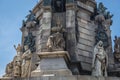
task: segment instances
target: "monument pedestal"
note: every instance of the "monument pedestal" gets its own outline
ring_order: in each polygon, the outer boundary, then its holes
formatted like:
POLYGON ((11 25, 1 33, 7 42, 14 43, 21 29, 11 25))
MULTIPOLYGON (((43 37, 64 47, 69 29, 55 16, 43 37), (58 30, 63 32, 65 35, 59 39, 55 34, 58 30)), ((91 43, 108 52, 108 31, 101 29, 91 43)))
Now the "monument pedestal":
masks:
POLYGON ((114 63, 112 67, 114 67, 110 69, 109 72, 109 76, 120 77, 120 64, 119 63, 115 63, 115 65, 114 63))
POLYGON ((0 78, 0 80, 13 80, 13 78, 11 77, 2 77, 4 78, 0 78))
POLYGON ((69 62, 69 58, 70 58, 67 51, 57 51, 53 52, 42 52, 38 54, 40 58, 40 60, 39 65, 35 71, 32 71, 31 75, 32 77, 39 76, 58 76, 56 75, 63 76, 72 75, 71 71, 68 69, 67 64, 69 62))

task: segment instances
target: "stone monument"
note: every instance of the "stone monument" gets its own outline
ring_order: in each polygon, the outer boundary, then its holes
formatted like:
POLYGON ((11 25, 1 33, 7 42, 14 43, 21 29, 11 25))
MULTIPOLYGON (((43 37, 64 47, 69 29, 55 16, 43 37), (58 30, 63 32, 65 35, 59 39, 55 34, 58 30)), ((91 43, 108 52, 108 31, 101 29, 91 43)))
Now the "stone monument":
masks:
MULTIPOLYGON (((115 67, 116 63, 114 62, 114 58, 112 48, 112 43, 110 26, 112 25, 112 18, 113 16, 101 2, 97 7, 97 4, 95 0, 40 0, 37 4, 33 9, 33 10, 28 11, 30 12, 23 21, 21 29, 20 29, 22 33, 22 43, 17 46, 19 47, 16 48, 18 56, 20 53, 20 55, 19 59, 13 59, 13 61, 7 65, 6 69, 6 73, 1 80, 8 79, 6 80, 17 79, 22 79, 20 80, 28 79, 32 80, 36 79, 43 80, 93 80, 98 80, 98 78, 100 78, 99 80, 116 80, 120 78, 108 77, 111 76, 117 76, 118 72, 120 72, 117 67, 115 67), (116 68, 117 72, 113 70, 116 68), (99 70, 95 70, 96 67, 99 70), (18 69, 18 71, 17 71, 13 69, 18 69), (110 74, 114 73, 114 75, 110 74), (86 75, 88 76, 83 76, 86 75), (96 76, 98 77, 93 77, 96 76)), ((117 38, 115 38, 115 44, 114 53, 118 53, 119 53, 119 49, 118 48, 119 42, 117 38)), ((115 60, 117 57, 118 62, 119 64, 119 58, 115 55, 115 60)))

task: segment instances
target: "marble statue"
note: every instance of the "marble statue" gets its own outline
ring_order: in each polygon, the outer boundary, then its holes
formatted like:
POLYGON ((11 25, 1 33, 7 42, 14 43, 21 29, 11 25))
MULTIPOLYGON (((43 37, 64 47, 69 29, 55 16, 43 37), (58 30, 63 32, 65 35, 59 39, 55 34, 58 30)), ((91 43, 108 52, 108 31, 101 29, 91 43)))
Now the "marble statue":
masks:
POLYGON ((51 30, 52 33, 48 39, 47 46, 48 50, 52 51, 56 50, 54 51, 59 50, 64 50, 65 46, 65 41, 63 35, 63 34, 65 31, 65 30, 61 24, 59 20, 58 19, 56 27, 53 27, 51 30))
POLYGON ((26 77, 30 77, 31 67, 31 59, 32 55, 31 51, 28 47, 27 45, 24 46, 25 50, 25 51, 22 56, 22 72, 21 77, 25 78, 26 77))
POLYGON ((2 77, 12 77, 13 73, 13 62, 11 62, 7 64, 5 72, 6 74, 2 77))
POLYGON ((96 46, 95 46, 93 55, 92 68, 92 76, 97 76, 95 77, 102 76, 107 76, 107 70, 108 58, 106 52, 104 50, 103 46, 103 42, 101 41, 99 41, 96 46))

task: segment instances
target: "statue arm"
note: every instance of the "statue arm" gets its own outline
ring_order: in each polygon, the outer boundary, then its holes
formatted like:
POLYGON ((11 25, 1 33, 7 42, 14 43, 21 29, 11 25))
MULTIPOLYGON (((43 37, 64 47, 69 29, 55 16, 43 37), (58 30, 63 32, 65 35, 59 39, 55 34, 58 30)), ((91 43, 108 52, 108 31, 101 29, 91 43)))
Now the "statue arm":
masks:
POLYGON ((16 45, 14 45, 15 50, 17 50, 16 45))

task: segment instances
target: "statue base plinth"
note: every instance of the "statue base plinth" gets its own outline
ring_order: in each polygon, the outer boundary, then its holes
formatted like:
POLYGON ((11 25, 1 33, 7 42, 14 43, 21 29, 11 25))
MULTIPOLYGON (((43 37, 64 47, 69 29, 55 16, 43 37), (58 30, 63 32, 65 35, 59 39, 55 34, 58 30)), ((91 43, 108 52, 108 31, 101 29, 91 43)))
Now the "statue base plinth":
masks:
POLYGON ((40 60, 39 65, 35 71, 32 71, 31 75, 32 77, 39 76, 55 76, 60 75, 58 76, 62 75, 63 76, 68 75, 72 75, 71 71, 69 70, 66 63, 68 63, 69 59, 69 56, 67 51, 56 51, 54 52, 42 52, 38 54, 40 58, 40 60))
POLYGON ((12 80, 14 78, 10 77, 4 77, 0 78, 0 80, 12 80))

